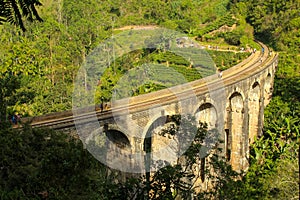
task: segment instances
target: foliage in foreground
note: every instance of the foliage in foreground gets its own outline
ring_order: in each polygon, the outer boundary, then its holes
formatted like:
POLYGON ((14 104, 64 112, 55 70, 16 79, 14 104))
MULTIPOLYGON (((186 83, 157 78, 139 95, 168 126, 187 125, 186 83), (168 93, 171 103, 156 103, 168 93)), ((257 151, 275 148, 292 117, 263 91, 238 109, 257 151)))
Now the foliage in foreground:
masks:
POLYGON ((48 198, 53 199, 91 199, 95 194, 100 195, 98 186, 105 182, 105 168, 98 162, 84 149, 79 141, 63 133, 45 129, 32 129, 26 126, 23 130, 15 130, 8 128, 0 130, 0 141, 1 145, 0 164, 0 199, 44 199, 48 198))
POLYGON ((23 30, 21 31, 25 31, 26 29, 24 25, 23 18, 25 18, 29 21, 38 20, 38 21, 42 21, 36 9, 36 6, 38 6, 42 5, 40 1, 38 0, 17 0, 19 1, 13 0, 2 0, 0 3, 0 25, 4 23, 4 22, 8 22, 17 26, 23 30))
MULTIPOLYGON (((229 168, 221 163, 217 165, 222 173, 215 189, 205 194, 200 194, 199 198, 211 197, 225 199, 298 199, 298 176, 297 149, 299 137, 299 58, 297 54, 299 47, 299 36, 298 32, 299 24, 299 2, 287 1, 238 1, 232 0, 242 12, 240 14, 250 15, 246 17, 254 27, 255 33, 263 39, 281 50, 291 50, 291 52, 282 54, 278 71, 276 76, 274 96, 265 114, 265 128, 263 138, 259 138, 252 148, 250 167, 246 176, 242 179, 237 180, 231 177, 229 168)), ((112 179, 104 177, 100 171, 104 169, 91 158, 85 160, 89 155, 77 142, 59 133, 55 133, 48 130, 36 130, 26 129, 20 133, 10 129, 2 129, 0 134, 1 148, 0 187, 1 199, 41 199, 45 195, 52 199, 108 199, 112 197, 119 199, 124 198, 129 190, 133 195, 137 192, 136 188, 146 191, 150 188, 141 187, 139 179, 128 180, 125 184, 113 184, 112 179), (50 140, 45 135, 51 135, 50 140)), ((1 32, 2 51, 1 60, 1 70, 9 67, 12 73, 28 73, 34 80, 29 78, 23 80, 25 85, 29 85, 30 95, 36 86, 43 87, 37 95, 35 101, 45 100, 46 103, 37 104, 33 107, 41 109, 34 112, 38 113, 49 112, 50 107, 43 107, 39 105, 57 105, 54 99, 50 98, 52 89, 56 85, 62 86, 66 83, 72 82, 73 72, 79 65, 92 44, 110 33, 111 16, 117 16, 121 6, 111 10, 111 13, 101 19, 105 23, 101 24, 102 35, 96 31, 96 27, 87 22, 84 14, 79 9, 75 17, 67 17, 75 6, 70 3, 62 9, 65 13, 56 13, 55 9, 48 11, 47 15, 53 14, 58 17, 46 17, 44 26, 37 26, 25 37, 20 37, 15 30, 9 29, 1 32), (77 23, 67 29, 61 26, 62 18, 65 24, 72 24, 72 19, 77 23), (38 72, 42 72, 46 78, 41 80, 45 84, 35 84, 40 82, 38 72), (37 54, 32 47, 38 47, 42 50, 37 54), (89 31, 83 31, 87 26, 89 31), (66 72, 63 66, 68 66, 66 72), (77 59, 66 59, 71 57, 77 59), (76 49, 71 51, 67 49, 76 49)), ((167 20, 160 23, 192 30, 194 26, 187 22, 191 18, 187 18, 182 21, 167 20)), ((164 168, 160 173, 165 172, 157 178, 167 178, 163 183, 179 175, 171 168, 164 168)), ((227 40, 233 43, 239 43, 242 35, 235 30, 234 34, 225 34, 227 40)), ((161 9, 154 12, 149 11, 147 16, 153 15, 158 18, 165 12, 161 9)), ((124 24, 135 21, 133 17, 127 16, 126 23, 121 18, 119 22, 124 24)), ((5 91, 1 87, 1 95, 7 99, 10 91, 5 91)), ((163 193, 164 184, 156 185, 155 189, 163 193)), ((64 95, 60 101, 65 109, 65 97, 69 95, 64 95)), ((181 19, 180 12, 175 12, 174 18, 181 19)), ((138 23, 142 22, 144 16, 140 16, 138 23)), ((61 97, 63 89, 56 93, 61 97)), ((22 96, 26 90, 17 92, 22 96)), ((174 195, 168 192, 170 199, 174 195)), ((25 104, 19 103, 25 108, 25 104)))

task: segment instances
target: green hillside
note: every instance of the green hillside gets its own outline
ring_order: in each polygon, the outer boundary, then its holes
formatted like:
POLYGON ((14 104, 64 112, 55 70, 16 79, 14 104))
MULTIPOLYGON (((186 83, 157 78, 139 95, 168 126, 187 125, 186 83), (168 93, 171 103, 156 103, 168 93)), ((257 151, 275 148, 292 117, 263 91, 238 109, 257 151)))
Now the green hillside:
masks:
MULTIPOLYGON (((7 8, 4 1, 0 2, 0 140, 1 147, 0 160, 0 199, 6 200, 17 199, 149 199, 149 194, 157 194, 150 199, 175 199, 185 195, 190 199, 193 189, 181 181, 195 176, 190 174, 182 173, 182 166, 166 167, 155 173, 151 185, 142 178, 128 179, 123 185, 119 180, 118 173, 109 170, 91 156, 78 140, 70 137, 61 132, 49 130, 32 129, 26 125, 23 129, 12 129, 8 119, 15 111, 26 117, 71 109, 73 88, 79 68, 88 60, 93 65, 100 50, 104 50, 110 57, 114 54, 108 46, 99 49, 99 44, 112 36, 116 37, 124 28, 133 26, 146 27, 162 27, 183 33, 192 38, 201 46, 210 45, 232 50, 231 52, 207 51, 205 59, 199 61, 193 54, 187 55, 198 63, 210 63, 208 54, 219 69, 224 70, 245 58, 248 53, 234 53, 241 48, 257 48, 253 39, 260 40, 279 53, 279 62, 276 74, 272 101, 265 109, 263 136, 257 139, 251 147, 249 154, 249 168, 246 174, 237 174, 221 159, 210 159, 215 170, 210 176, 217 175, 214 189, 193 195, 193 199, 299 199, 299 175, 300 97, 300 1, 294 0, 279 1, 251 0, 117 0, 44 0, 37 10, 43 21, 37 20, 30 22, 30 14, 23 17, 24 27, 13 24, 12 18, 6 23, 7 8)), ((162 42, 160 46, 148 49, 138 49, 117 58, 114 62, 106 63, 109 67, 103 72, 91 71, 96 78, 102 76, 97 85, 95 97, 96 103, 103 97, 105 101, 110 101, 112 94, 112 90, 122 76, 128 72, 129 78, 144 74, 143 67, 145 63, 153 63, 153 72, 148 72, 150 77, 155 76, 156 81, 134 82, 133 89, 127 86, 121 87, 133 95, 138 95, 164 88, 176 82, 171 74, 175 71, 182 75, 182 80, 192 81, 211 73, 210 69, 202 68, 203 73, 196 74, 197 66, 183 58, 167 50, 168 43, 162 42), (132 69, 139 66, 141 70, 130 74, 132 69)), ((200 151, 197 145, 187 151, 191 163, 195 163, 194 155, 200 151)), ((85 92, 90 92, 91 86, 85 81, 81 83, 85 92)), ((199 132, 208 135, 205 125, 200 125, 199 132)), ((90 74, 84 71, 80 74, 83 78, 90 74)), ((27 9, 24 3, 19 8, 27 9)), ((130 41, 120 41, 125 44, 130 41)), ((30 1, 17 1, 22 3, 30 1)))
MULTIPOLYGON (((244 47, 255 47, 252 43, 253 34, 248 41, 243 40, 245 25, 237 26, 236 30, 240 32, 239 38, 232 39, 226 32, 222 32, 212 38, 209 33, 224 25, 231 26, 239 21, 228 9, 228 1, 196 1, 192 0, 180 1, 112 1, 87 0, 83 1, 68 0, 60 1, 43 1, 43 6, 37 7, 43 22, 33 21, 35 22, 23 21, 27 31, 24 32, 12 25, 6 24, 0 27, 1 38, 0 57, 1 69, 0 67, 1 76, 15 79, 17 87, 11 90, 11 94, 4 98, 8 107, 8 114, 3 113, 3 117, 16 111, 24 116, 34 116, 54 112, 71 109, 73 86, 79 69, 99 44, 114 35, 118 35, 118 29, 128 26, 136 25, 143 26, 154 25, 170 29, 187 34, 189 36, 210 44, 214 44, 227 49, 228 45, 240 45, 244 47)), ((98 104, 102 96, 106 101, 110 101, 112 89, 121 75, 133 67, 150 61, 156 63, 166 64, 162 59, 166 61, 179 72, 185 74, 186 80, 191 81, 210 74, 216 69, 206 69, 203 64, 198 76, 192 70, 188 68, 190 64, 178 57, 168 58, 157 51, 152 52, 146 51, 135 52, 124 57, 111 64, 112 69, 107 69, 100 81, 102 85, 98 89, 95 100, 98 104)), ((219 53, 209 52, 217 67, 224 70, 248 55, 225 53, 219 53)), ((197 57, 187 55, 193 62, 200 62, 197 57)), ((112 57, 113 51, 108 49, 108 55, 112 57)), ((86 90, 88 84, 85 80, 86 90)))

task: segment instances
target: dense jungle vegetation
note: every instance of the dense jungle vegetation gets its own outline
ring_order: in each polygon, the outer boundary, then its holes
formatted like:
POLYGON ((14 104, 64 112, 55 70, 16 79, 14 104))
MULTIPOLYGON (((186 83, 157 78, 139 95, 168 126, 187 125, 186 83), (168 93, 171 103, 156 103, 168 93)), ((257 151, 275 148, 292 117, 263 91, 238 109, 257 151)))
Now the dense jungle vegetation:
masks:
MULTIPOLYGON (((227 10, 227 1, 200 2, 194 1, 178 1, 174 2, 154 1, 131 1, 125 4, 121 1, 83 1, 79 3, 74 1, 44 1, 43 6, 38 7, 42 23, 35 21, 31 23, 23 21, 27 31, 23 32, 7 23, 0 27, 2 44, 0 53, 1 73, 4 78, 15 80, 14 86, 3 99, 8 107, 8 115, 15 111, 25 116, 34 116, 59 111, 71 109, 73 85, 78 70, 89 54, 100 42, 119 32, 112 30, 128 25, 159 25, 163 27, 185 32, 192 37, 197 37, 204 42, 214 42, 221 47, 224 43, 222 37, 204 34, 215 30, 224 25, 230 26, 237 21, 227 10), (201 7, 202 12, 198 12, 201 7)), ((111 89, 123 73, 134 66, 145 62, 149 56, 151 61, 163 63, 172 58, 175 70, 184 71, 190 74, 196 74, 178 66, 190 66, 186 61, 175 62, 174 56, 157 53, 147 56, 148 52, 142 51, 136 51, 114 63, 115 67, 109 68, 101 80, 102 84, 98 97, 103 97, 108 101, 111 97, 111 89)), ((221 69, 225 69, 246 57, 241 53, 209 51, 217 66, 221 69)), ((236 37, 244 37, 240 40, 234 36, 226 36, 229 43, 233 45, 239 44, 245 47, 248 43, 253 46, 251 42, 253 38, 251 27, 243 20, 235 31, 242 33, 236 37), (244 31, 249 28, 248 32, 244 31)), ((199 78, 199 76, 192 77, 187 75, 187 80, 193 80, 199 78)), ((225 43, 226 48, 238 49, 225 43)), ((5 116, 4 112, 1 116, 5 116)))
MULTIPOLYGON (((299 157, 300 69, 300 2, 296 0, 279 1, 251 0, 181 0, 175 1, 147 0, 114 1, 86 0, 81 1, 69 0, 44 0, 37 10, 43 22, 24 20, 24 28, 5 23, 2 13, 0 13, 0 41, 0 107, 1 119, 0 142, 1 146, 0 161, 0 199, 124 199, 132 197, 144 198, 148 191, 155 191, 158 196, 152 199, 173 199, 179 194, 183 196, 192 192, 191 188, 183 187, 179 180, 191 174, 180 174, 181 165, 164 168, 155 174, 155 184, 150 185, 139 179, 130 179, 123 184, 116 182, 118 174, 108 170, 84 149, 80 141, 60 132, 42 129, 32 129, 27 125, 21 130, 12 129, 10 124, 5 122, 8 115, 17 112, 25 116, 31 116, 70 109, 72 101, 73 84, 77 71, 88 55, 99 43, 117 32, 115 29, 133 25, 157 25, 186 33, 203 44, 217 45, 221 47, 235 49, 251 47, 255 48, 254 39, 258 39, 280 53, 279 65, 276 74, 272 100, 265 110, 264 135, 251 146, 250 166, 246 175, 241 178, 220 160, 211 159, 218 174, 217 183, 213 190, 199 194, 194 198, 217 199, 299 199, 299 157), (170 192, 165 190, 168 185, 170 192)), ((218 67, 224 68, 245 57, 234 53, 210 52, 218 67)), ((108 100, 111 98, 110 89, 117 80, 112 78, 121 76, 122 70, 118 70, 114 76, 104 76, 102 83, 103 93, 98 95, 108 100)), ((144 56, 163 64, 166 58, 174 59, 171 54, 158 53, 144 56)), ((135 52, 134 56, 125 58, 120 64, 132 62, 134 67, 135 58, 146 52, 135 52)), ((207 133, 205 125, 199 129, 199 141, 207 133)), ((181 61, 174 68, 184 67, 186 73, 189 64, 181 61)), ((149 85, 148 90, 160 89, 160 85, 149 85)), ((193 146, 186 155, 192 155, 197 146, 193 146)), ((117 69, 110 68, 106 74, 112 74, 117 69)), ((188 75, 187 79, 192 80, 200 77, 192 77, 188 75)), ((144 93, 145 88, 141 88, 137 93, 144 93)), ((0 1, 0 10, 4 7, 0 1)))

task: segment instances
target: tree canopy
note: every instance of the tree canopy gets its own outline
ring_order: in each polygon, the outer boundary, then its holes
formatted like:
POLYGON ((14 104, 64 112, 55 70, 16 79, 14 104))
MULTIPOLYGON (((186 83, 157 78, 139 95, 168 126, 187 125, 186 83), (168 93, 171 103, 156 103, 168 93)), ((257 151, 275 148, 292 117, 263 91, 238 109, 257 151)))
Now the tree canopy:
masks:
MULTIPOLYGON (((156 25, 184 32, 196 38, 205 44, 223 46, 230 48, 251 47, 254 37, 281 53, 276 73, 272 100, 265 110, 263 136, 256 139, 249 152, 249 170, 242 177, 232 171, 230 166, 212 156, 202 169, 201 173, 214 180, 216 184, 211 190, 199 194, 193 199, 299 199, 299 166, 297 159, 299 155, 300 121, 300 64, 299 48, 300 40, 300 5, 298 0, 273 1, 255 0, 180 0, 173 1, 157 0, 44 0, 40 10, 35 9, 42 4, 37 0, 0 0, 0 43, 0 119, 3 126, 0 130, 0 141, 2 145, 0 155, 0 199, 127 199, 139 193, 144 200, 152 190, 156 195, 152 199, 171 199, 191 193, 193 188, 186 187, 185 179, 195 176, 188 171, 182 172, 182 163, 159 170, 150 181, 143 176, 116 183, 121 174, 108 169, 92 157, 77 140, 62 133, 49 130, 35 129, 26 126, 22 129, 12 129, 10 122, 4 123, 12 113, 17 112, 24 117, 33 116, 70 109, 74 82, 77 71, 90 53, 102 41, 110 37, 112 33, 117 34, 121 27, 135 25, 139 26, 156 25), (214 166, 213 175, 206 167, 214 166), (43 23, 26 23, 30 21, 43 21, 43 23), (240 45, 236 47, 227 44, 240 45)), ((167 52, 155 53, 139 50, 120 58, 103 74, 98 86, 101 90, 99 97, 109 100, 109 92, 117 83, 118 78, 129 69, 144 62, 165 63, 179 71, 184 69, 188 79, 192 79, 194 74, 187 63, 167 52)), ((232 60, 236 61, 244 59, 234 52, 229 53, 219 52, 209 52, 219 68, 233 65, 232 60)), ((147 84, 133 92, 140 94, 162 86, 155 84, 147 84)), ((185 155, 194 155, 197 148, 188 150, 185 155)), ((189 158, 192 167, 195 156, 189 158)), ((167 130, 165 136, 169 137, 171 131, 167 130)), ((199 136, 208 132, 204 129, 199 136)), ((199 147, 200 142, 191 147, 199 147)))

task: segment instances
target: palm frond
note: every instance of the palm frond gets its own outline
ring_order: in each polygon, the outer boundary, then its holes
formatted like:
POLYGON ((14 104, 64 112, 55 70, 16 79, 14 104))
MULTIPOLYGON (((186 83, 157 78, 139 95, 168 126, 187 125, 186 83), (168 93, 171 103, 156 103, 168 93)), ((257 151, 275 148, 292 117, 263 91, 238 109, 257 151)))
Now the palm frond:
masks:
POLYGON ((2 24, 6 22, 13 24, 19 27, 24 31, 26 30, 24 24, 23 19, 30 21, 39 20, 37 21, 42 21, 35 7, 38 6, 42 5, 40 1, 38 0, 0 0, 0 24, 2 24))

